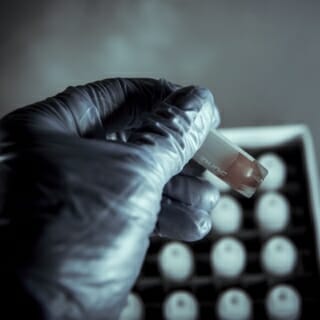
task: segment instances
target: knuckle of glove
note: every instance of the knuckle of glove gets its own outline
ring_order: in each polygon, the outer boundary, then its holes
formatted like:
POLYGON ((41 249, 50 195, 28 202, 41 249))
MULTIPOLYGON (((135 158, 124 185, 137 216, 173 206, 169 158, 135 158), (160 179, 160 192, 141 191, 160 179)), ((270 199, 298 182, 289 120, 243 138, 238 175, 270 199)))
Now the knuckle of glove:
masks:
POLYGON ((183 166, 188 162, 203 142, 212 124, 215 114, 215 109, 213 97, 209 90, 196 87, 185 87, 176 91, 156 107, 154 112, 144 119, 142 126, 138 129, 134 131, 130 138, 130 141, 147 147, 153 156, 151 158, 155 163, 159 159, 163 159, 160 161, 164 166, 162 172, 172 176, 182 170, 183 166))
POLYGON ((167 131, 172 136, 171 146, 177 150, 184 165, 193 155, 201 145, 205 138, 211 125, 214 114, 214 104, 212 95, 209 90, 196 87, 187 87, 176 91, 173 95, 169 96, 164 102, 162 106, 157 110, 156 115, 159 119, 159 123, 164 123, 167 131))

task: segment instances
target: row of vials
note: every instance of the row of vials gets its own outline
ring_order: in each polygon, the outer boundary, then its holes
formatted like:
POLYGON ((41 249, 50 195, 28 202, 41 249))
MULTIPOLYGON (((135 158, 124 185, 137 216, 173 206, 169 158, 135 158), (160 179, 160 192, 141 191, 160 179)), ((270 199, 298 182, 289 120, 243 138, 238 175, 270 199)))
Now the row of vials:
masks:
MULTIPOLYGON (((213 245, 210 254, 210 262, 215 280, 230 281, 234 280, 241 276, 246 264, 246 256, 245 249, 239 240, 231 237, 223 237, 213 245)), ((164 245, 158 256, 158 266, 163 279, 168 284, 176 285, 188 282, 194 273, 194 258, 192 252, 188 246, 179 242, 171 242, 164 245)), ((293 244, 285 238, 277 236, 269 239, 262 250, 261 259, 265 271, 277 277, 285 276, 292 272, 296 264, 297 254, 293 244)), ((301 299, 298 293, 293 287, 284 284, 275 286, 268 292, 265 302, 266 313, 271 320, 297 320, 301 312, 301 299)), ((253 318, 253 304, 249 295, 239 288, 233 288, 222 292, 216 302, 215 306, 217 319, 226 320, 247 320, 253 318)), ((167 320, 188 320, 199 319, 199 304, 195 296, 188 291, 176 290, 169 294, 165 299, 162 306, 163 318, 167 320)), ((128 299, 128 303, 121 316, 120 320, 133 320, 144 319, 144 306, 142 301, 136 293, 131 293, 128 299)))
MULTIPOLYGON (((301 314, 301 298, 298 292, 292 286, 281 284, 272 288, 267 294, 265 301, 265 309, 267 316, 270 320, 298 320, 301 314)), ((239 288, 230 288, 220 294, 216 302, 213 302, 217 319, 222 320, 249 320, 254 318, 253 305, 252 300, 248 294, 243 290, 239 288)), ((178 290, 170 293, 164 300, 162 307, 162 311, 163 319, 168 320, 195 320, 200 319, 199 303, 194 295, 190 292, 183 290, 178 290)), ((140 297, 135 293, 130 293, 127 304, 121 313, 120 320, 141 320, 145 318, 145 310, 144 305, 140 297)))
MULTIPOLYGON (((212 273, 215 280, 230 281, 241 276, 247 264, 247 255, 245 247, 238 239, 228 236, 220 239, 212 245, 209 256, 212 273)), ((260 254, 260 261, 262 270, 271 276, 276 277, 282 277, 289 276, 295 269, 297 264, 298 256, 297 250, 295 246, 288 238, 281 236, 274 236, 267 240, 262 247, 260 254)), ((160 251, 158 257, 158 267, 164 281, 175 283, 182 283, 188 281, 193 275, 195 268, 194 255, 190 248, 185 244, 178 242, 169 242, 160 251)))
MULTIPOLYGON (((277 192, 271 191, 273 192, 266 192, 257 199, 254 209, 254 217, 257 227, 262 235, 268 236, 272 234, 282 232, 289 226, 290 220, 290 206, 288 201, 285 196, 277 192)), ((214 235, 221 234, 230 234, 238 232, 241 230, 243 219, 243 211, 241 206, 236 199, 229 195, 222 195, 216 207, 211 211, 212 226, 212 232, 214 235)))

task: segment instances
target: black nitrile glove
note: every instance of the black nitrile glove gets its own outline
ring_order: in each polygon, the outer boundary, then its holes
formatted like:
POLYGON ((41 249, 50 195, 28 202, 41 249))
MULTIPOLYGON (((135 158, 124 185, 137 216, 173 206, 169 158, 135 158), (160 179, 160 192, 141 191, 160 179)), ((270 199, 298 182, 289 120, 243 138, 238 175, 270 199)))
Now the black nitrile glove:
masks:
POLYGON ((0 123, 0 180, 1 294, 2 310, 8 309, 13 319, 15 314, 30 319, 117 319, 129 293, 139 273, 149 244, 149 237, 151 233, 177 239, 190 241, 202 238, 210 229, 211 225, 208 213, 213 207, 218 197, 216 189, 207 182, 196 176, 200 168, 191 162, 186 166, 205 138, 210 127, 218 125, 219 117, 211 94, 208 90, 195 87, 178 87, 167 82, 148 79, 110 79, 76 87, 72 87, 52 98, 18 110, 4 117, 0 123))

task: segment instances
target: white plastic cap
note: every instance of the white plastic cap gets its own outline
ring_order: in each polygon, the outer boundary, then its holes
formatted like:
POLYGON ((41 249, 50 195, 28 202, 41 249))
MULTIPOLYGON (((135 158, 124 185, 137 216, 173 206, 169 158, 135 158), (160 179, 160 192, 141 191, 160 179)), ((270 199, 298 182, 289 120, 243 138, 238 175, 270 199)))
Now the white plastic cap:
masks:
POLYGON ((142 301, 140 297, 135 293, 130 293, 128 297, 127 304, 120 314, 119 320, 142 320, 144 317, 144 306, 142 301))
POLYGON ((266 242, 262 249, 261 255, 261 259, 262 265, 265 271, 270 274, 276 276, 286 276, 290 274, 294 269, 296 265, 297 261, 297 251, 295 247, 291 241, 287 238, 282 236, 275 236, 266 242))
POLYGON ((279 156, 274 153, 266 153, 258 158, 258 162, 262 164, 268 171, 268 175, 265 178, 261 185, 261 189, 264 190, 275 190, 281 188, 285 183, 287 170, 284 162, 279 156))
POLYGON ((252 316, 252 303, 250 298, 243 290, 237 289, 229 289, 222 294, 218 299, 216 310, 218 320, 249 320, 252 316))
POLYGON ((186 291, 176 291, 176 292, 172 293, 165 299, 163 307, 163 313, 164 319, 169 320, 194 320, 198 319, 199 315, 199 308, 198 303, 195 297, 190 293, 186 291))
POLYGON ((238 277, 243 271, 245 267, 246 261, 246 254, 245 249, 241 242, 231 237, 226 237, 217 241, 212 247, 210 254, 210 259, 212 270, 215 275, 219 277, 232 279, 238 277))
POLYGON ((268 192, 260 197, 257 202, 255 208, 255 216, 257 224, 261 231, 266 234, 270 234, 284 230, 287 226, 289 221, 290 214, 290 210, 288 200, 282 195, 278 193, 274 192, 268 192))
POLYGON ((286 285, 278 285, 270 290, 267 296, 266 303, 266 309, 269 319, 274 320, 296 320, 300 317, 301 311, 301 299, 299 294, 293 287, 286 285))
POLYGON ((226 195, 222 196, 217 204, 211 213, 212 225, 213 225, 212 230, 213 233, 218 233, 222 234, 235 233, 240 229, 242 220, 242 209, 240 205, 233 197, 226 195))
POLYGON ((185 245, 179 242, 171 242, 163 246, 160 252, 158 258, 158 263, 159 269, 163 277, 168 280, 174 282, 183 282, 187 280, 192 275, 194 267, 194 258, 192 253, 190 249, 185 245))

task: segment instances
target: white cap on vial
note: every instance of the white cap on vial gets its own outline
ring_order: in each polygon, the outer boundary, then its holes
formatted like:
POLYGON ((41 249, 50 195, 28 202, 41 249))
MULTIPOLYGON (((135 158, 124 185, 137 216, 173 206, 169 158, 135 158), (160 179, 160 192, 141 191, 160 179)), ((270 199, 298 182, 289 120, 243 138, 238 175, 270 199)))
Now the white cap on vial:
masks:
POLYGON ((270 290, 267 296, 266 301, 266 311, 269 319, 274 320, 296 320, 300 317, 301 311, 301 298, 298 292, 292 287, 288 285, 278 285, 270 290))
POLYGON ((217 306, 216 308, 217 318, 220 320, 247 320, 251 319, 252 315, 252 303, 250 297, 242 290, 233 288, 226 291, 218 298, 217 306))
POLYGON ((212 270, 215 276, 227 279, 232 279, 238 277, 243 271, 245 267, 246 261, 246 254, 245 249, 242 243, 234 238, 230 237, 226 237, 217 241, 212 247, 210 254, 210 259, 212 270))
POLYGON ((213 225, 212 230, 213 233, 218 233, 222 234, 235 233, 240 229, 242 220, 242 209, 240 205, 233 197, 226 195, 222 196, 217 204, 211 213, 212 225, 213 225))
POLYGON ((282 236, 275 236, 267 241, 264 245, 262 249, 261 256, 261 261, 263 269, 268 273, 274 276, 278 276, 279 277, 283 276, 287 276, 292 273, 296 265, 297 261, 297 251, 295 247, 291 241, 287 238, 282 236))
POLYGON ((165 299, 163 307, 163 316, 165 320, 195 320, 199 318, 199 308, 198 303, 194 295, 186 291, 181 290, 172 293, 165 299))
POLYGON ((194 258, 192 253, 190 249, 185 245, 179 242, 170 242, 165 245, 161 250, 158 256, 158 266, 161 273, 164 278, 169 281, 176 282, 183 282, 187 280, 192 275, 194 267, 194 258))
POLYGON ((259 157, 258 160, 268 171, 268 175, 265 178, 261 185, 261 189, 264 190, 275 190, 281 188, 285 183, 287 170, 284 162, 279 156, 274 153, 266 153, 259 157))
POLYGON ((259 228, 262 232, 266 234, 270 234, 284 230, 287 226, 289 221, 290 214, 290 210, 288 200, 284 196, 279 193, 275 192, 268 192, 260 197, 257 202, 255 208, 255 216, 257 224, 259 228))
POLYGON ((135 293, 130 293, 128 297, 127 304, 120 314, 119 320, 140 320, 144 319, 144 306, 142 301, 140 297, 135 293))

